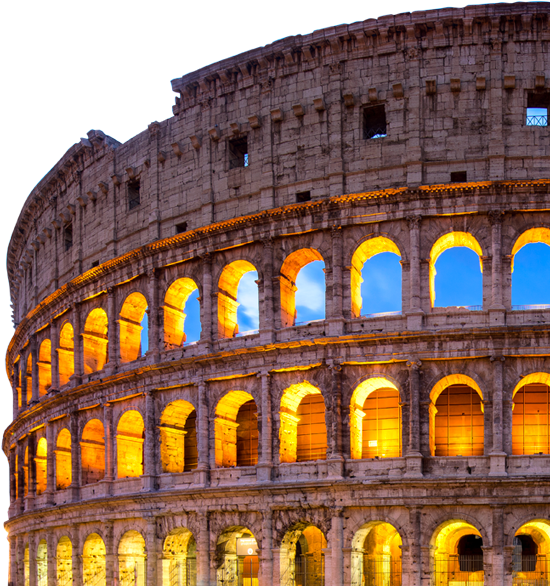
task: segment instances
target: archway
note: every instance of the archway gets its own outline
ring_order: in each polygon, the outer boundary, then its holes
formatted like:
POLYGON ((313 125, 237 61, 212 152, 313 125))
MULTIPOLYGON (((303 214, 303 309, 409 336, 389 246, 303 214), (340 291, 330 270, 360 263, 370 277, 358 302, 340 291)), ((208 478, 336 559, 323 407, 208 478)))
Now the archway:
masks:
POLYGON ((39 358, 37 363, 38 369, 39 391, 40 397, 46 395, 52 384, 51 361, 51 341, 47 339, 41 343, 39 350, 39 358))
POLYGON ((125 300, 121 309, 119 317, 119 323, 120 343, 119 341, 121 363, 126 363, 131 362, 137 359, 143 354, 146 349, 142 343, 142 333, 145 323, 147 304, 146 298, 140 292, 133 292, 125 300))
POLYGON ((29 586, 30 580, 30 561, 29 544, 27 543, 24 550, 23 567, 24 582, 25 586, 29 586))
POLYGON ((108 351, 108 320, 106 312, 100 308, 96 308, 89 313, 86 320, 82 336, 83 344, 84 373, 89 374, 103 369, 108 360, 107 349, 108 351))
POLYGON ((545 227, 536 227, 521 234, 514 244, 511 255, 512 287, 512 309, 533 309, 550 305, 550 295, 549 291, 550 281, 550 272, 548 268, 550 264, 550 229, 545 227))
POLYGON ((39 543, 37 548, 36 559, 36 580, 37 586, 48 586, 47 563, 47 544, 45 539, 41 539, 39 543))
POLYGON ((70 432, 65 428, 58 433, 55 455, 56 453, 56 486, 57 490, 62 490, 69 487, 72 481, 71 438, 70 432))
POLYGON ((68 586, 72 584, 73 577, 72 564, 72 543, 68 536, 62 536, 58 542, 56 552, 56 564, 57 586, 68 586))
POLYGON ((222 467, 243 466, 249 466, 256 465, 258 460, 258 426, 257 407, 252 395, 243 391, 231 391, 220 400, 216 408, 215 433, 215 448, 216 466, 222 467))
POLYGON ((164 302, 164 336, 165 348, 170 349, 180 347, 183 343, 199 340, 196 334, 190 340, 186 326, 186 318, 189 313, 188 308, 188 304, 195 304, 194 311, 198 313, 197 317, 199 328, 194 328, 200 330, 200 308, 198 305, 198 288, 195 282, 189 278, 180 278, 170 285, 165 295, 164 302))
POLYGON ((442 524, 436 531, 432 539, 433 563, 434 570, 432 585, 437 586, 452 586, 456 584, 484 584, 484 576, 483 541, 479 530, 469 523, 462 520, 451 520, 442 524))
POLYGON ((402 580, 401 547, 403 542, 397 530, 390 523, 375 521, 363 525, 356 533, 352 541, 351 564, 351 586, 362 586, 366 584, 374 586, 401 586, 402 580))
POLYGON ((216 549, 217 571, 217 585, 222 586, 258 586, 258 574, 259 570, 258 545, 253 533, 248 528, 236 526, 226 529, 218 539, 216 549))
POLYGON ((138 411, 132 410, 125 412, 120 419, 117 428, 117 458, 118 478, 137 477, 143 475, 143 454, 144 432, 144 424, 142 416, 138 411))
POLYGON ((352 395, 350 406, 351 457, 355 459, 382 457, 401 457, 401 413, 399 392, 395 384, 383 377, 372 377, 359 384, 352 395))
POLYGON ((162 473, 179 473, 194 470, 197 466, 198 455, 197 450, 196 421, 196 410, 189 402, 182 400, 176 400, 167 405, 162 414, 160 422, 161 455, 162 473))
POLYGON ((33 361, 32 354, 29 353, 26 364, 26 405, 30 405, 32 401, 32 363, 33 361))
POLYGON ((326 538, 322 531, 315 526, 306 522, 297 524, 286 533, 281 543, 280 552, 280 586, 325 586, 325 558, 323 550, 327 547, 326 538))
POLYGON ((105 452, 104 429, 103 423, 98 419, 92 419, 86 423, 82 433, 81 444, 81 458, 82 484, 85 485, 97 482, 103 479, 105 474, 105 452))
POLYGON ((532 373, 522 379, 513 391, 512 432, 512 454, 517 455, 550 454, 550 375, 546 373, 532 373))
POLYGON ((513 586, 523 586, 543 584, 548 584, 550 569, 550 520, 533 520, 526 523, 519 528, 514 537, 513 564, 513 586))
MULTIPOLYGON (((218 285, 218 334, 219 338, 230 338, 236 336, 239 332, 239 328, 237 324, 237 310, 240 304, 237 299, 240 281, 246 273, 256 272, 256 268, 249 262, 245 260, 237 260, 225 266, 220 277, 218 285)), ((257 286, 255 292, 255 299, 257 299, 257 286)))
POLYGON ((58 352, 59 370, 59 382, 60 386, 67 384, 74 373, 74 332, 73 327, 68 321, 61 327, 58 352))
POLYGON ((163 574, 162 581, 162 586, 196 586, 197 579, 196 562, 196 543, 191 531, 182 527, 178 527, 170 532, 164 541, 162 567, 163 574))
POLYGON ((96 533, 92 533, 86 539, 83 548, 82 562, 83 572, 83 580, 84 586, 107 586, 106 581, 106 549, 103 539, 96 533))
POLYGON ((146 586, 146 558, 145 541, 142 535, 138 532, 134 530, 130 530, 123 535, 119 543, 118 550, 119 586, 146 586))
POLYGON ((39 495, 46 491, 47 485, 47 455, 48 447, 46 438, 43 437, 38 440, 35 457, 36 485, 36 494, 39 495))
POLYGON ((326 459, 327 443, 327 435, 325 419, 325 406, 323 397, 320 390, 307 381, 293 385, 286 389, 281 400, 279 437, 280 441, 280 462, 301 462, 326 459))

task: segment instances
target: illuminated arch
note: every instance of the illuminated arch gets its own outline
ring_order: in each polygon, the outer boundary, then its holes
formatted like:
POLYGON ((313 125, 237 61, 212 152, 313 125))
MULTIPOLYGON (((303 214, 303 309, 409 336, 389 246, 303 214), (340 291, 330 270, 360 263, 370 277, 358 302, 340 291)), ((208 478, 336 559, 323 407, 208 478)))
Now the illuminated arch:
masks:
POLYGON ((216 545, 216 555, 215 553, 216 564, 217 584, 233 584, 232 579, 238 572, 243 581, 238 584, 251 585, 258 584, 259 559, 258 554, 259 547, 254 535, 248 528, 241 526, 233 526, 224 530, 218 538, 216 545))
POLYGON ((103 539, 96 533, 91 533, 86 539, 83 548, 82 562, 83 568, 83 582, 84 586, 92 585, 97 586, 107 586, 106 581, 106 549, 103 539))
POLYGON ((43 585, 47 584, 48 576, 47 568, 48 562, 48 558, 47 543, 45 539, 41 539, 38 545, 36 553, 36 582, 37 586, 43 585))
POLYGON ((383 236, 379 236, 363 241, 355 251, 351 260, 351 295, 352 317, 360 317, 362 305, 361 285, 363 281, 361 273, 364 265, 369 259, 378 254, 385 252, 392 252, 401 258, 401 252, 394 242, 388 238, 383 236))
POLYGON ((514 582, 533 584, 538 583, 548 584, 549 570, 547 561, 550 550, 550 521, 542 519, 535 519, 523 524, 514 535, 513 566, 513 570, 514 582))
POLYGON ((177 585, 182 585, 196 586, 196 543, 193 535, 188 528, 179 527, 172 530, 164 540, 162 565, 163 567, 163 575, 162 586, 173 586, 174 582, 170 576, 175 576, 177 585))
POLYGON ((143 329, 142 322, 148 305, 145 296, 138 292, 135 292, 128 295, 124 302, 119 315, 119 321, 120 343, 119 341, 121 363, 126 363, 134 361, 141 356, 141 334, 143 329))
POLYGON ((431 306, 434 307, 436 295, 435 288, 435 282, 436 270, 435 265, 440 255, 447 250, 457 247, 465 247, 475 252, 479 256, 481 272, 483 272, 482 250, 478 242, 470 233, 464 232, 450 232, 440 237, 433 246, 430 253, 429 264, 429 281, 431 306))
POLYGON ((82 432, 82 436, 80 444, 81 448, 81 460, 82 482, 83 485, 91 484, 99 481, 103 479, 105 474, 105 451, 104 428, 102 421, 98 419, 92 419, 86 423, 82 432))
POLYGON ((128 530, 122 537, 119 543, 118 549, 119 583, 128 586, 146 586, 146 574, 145 570, 146 554, 145 540, 141 534, 134 530, 128 530))
POLYGON ((39 439, 37 445, 35 459, 36 483, 36 494, 39 495, 46 491, 47 485, 47 457, 48 447, 46 438, 43 437, 39 439))
POLYGON ((144 432, 144 424, 142 416, 138 411, 131 410, 125 412, 121 417, 118 423, 117 430, 117 458, 118 478, 137 477, 143 475, 143 454, 144 432))
POLYGON ((160 421, 161 461, 163 473, 179 473, 194 470, 197 466, 196 411, 192 404, 183 400, 177 400, 168 404, 163 411, 160 421))
POLYGON ((350 424, 351 458, 356 459, 385 455, 382 457, 399 457, 401 453, 401 422, 400 395, 399 390, 394 383, 383 377, 371 377, 360 383, 354 391, 350 403, 350 424), (387 405, 381 405, 381 400, 387 405), (383 413, 379 409, 386 409, 383 413), (371 404, 367 404, 369 399, 371 404))
POLYGON ((83 340, 83 347, 84 369, 85 374, 89 374, 101 370, 107 362, 107 358, 108 340, 107 336, 108 330, 108 320, 106 312, 100 308, 96 308, 89 313, 86 320, 82 336, 83 340))
POLYGON ((56 568, 57 584, 71 584, 73 579, 72 562, 72 543, 69 537, 64 536, 59 539, 56 550, 56 568))
POLYGON ((257 408, 253 396, 243 391, 236 390, 228 393, 219 401, 216 407, 215 434, 215 459, 217 467, 229 467, 258 464, 258 441, 257 408), (246 421, 241 414, 246 414, 246 421), (242 420, 239 422, 239 414, 242 420))
POLYGON ((37 364, 38 368, 39 393, 40 397, 46 395, 52 384, 51 359, 51 341, 48 339, 44 339, 39 348, 39 356, 37 364))
POLYGON ((74 373, 74 330, 72 325, 67 321, 62 327, 60 332, 59 347, 57 350, 59 363, 59 384, 62 386, 68 383, 70 378, 74 373))
POLYGON ((62 490, 68 488, 72 481, 72 467, 71 444, 71 433, 65 428, 59 432, 57 438, 56 449, 55 453, 56 457, 56 486, 57 490, 62 490))
POLYGON ((512 259, 511 266, 512 273, 514 269, 514 262, 515 256, 519 250, 528 244, 537 243, 543 243, 550 246, 550 229, 545 227, 538 227, 527 230, 518 237, 513 246, 511 254, 512 259))
POLYGON ((280 586, 297 586, 301 584, 315 584, 319 586, 324 586, 325 580, 324 550, 327 546, 326 536, 319 528, 309 522, 299 522, 292 526, 286 533, 281 543, 279 556, 280 562, 280 586))
POLYGON ((246 273, 258 270, 249 261, 243 260, 237 260, 225 266, 221 274, 218 284, 218 336, 221 338, 231 338, 238 334, 237 315, 237 309, 239 305, 237 301, 237 293, 240 280, 246 273))
POLYGON ((516 386, 513 391, 512 422, 512 454, 519 455, 546 454, 550 453, 550 373, 531 373, 523 378, 516 386))
POLYGON ((284 391, 281 401, 279 438, 280 442, 280 462, 293 462, 317 460, 326 458, 327 440, 325 417, 325 407, 322 394, 319 389, 308 382, 304 382, 292 385, 284 391))
POLYGON ((196 284, 191 278, 180 278, 170 285, 166 293, 164 300, 164 340, 166 348, 176 348, 181 346, 186 340, 185 327, 184 327, 186 315, 184 311, 187 302, 191 294, 198 289, 196 284))
POLYGON ((305 248, 293 252, 286 257, 280 270, 280 289, 281 321, 282 327, 288 327, 295 324, 296 314, 295 295, 297 290, 296 283, 297 276, 301 269, 310 263, 316 261, 325 261, 317 250, 310 248, 305 248))

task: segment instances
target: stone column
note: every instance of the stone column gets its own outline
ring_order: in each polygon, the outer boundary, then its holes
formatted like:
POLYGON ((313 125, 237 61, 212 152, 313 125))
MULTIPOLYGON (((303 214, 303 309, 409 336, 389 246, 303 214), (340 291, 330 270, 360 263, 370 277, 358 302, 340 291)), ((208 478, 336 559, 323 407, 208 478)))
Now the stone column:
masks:
POLYGON ((421 511, 420 507, 411 507, 409 511, 410 541, 409 558, 409 586, 421 586, 421 570, 422 566, 421 551, 421 511))
POLYGON ((80 385, 84 371, 83 362, 83 349, 82 330, 80 310, 80 304, 75 303, 72 307, 72 317, 74 337, 74 377, 75 385, 80 385))
POLYGON ((259 586, 272 586, 273 582, 273 568, 272 545, 272 512, 269 508, 262 514, 262 535, 261 550, 259 574, 259 586))
POLYGON ((59 383, 59 355, 57 351, 59 347, 59 324, 57 320, 53 319, 50 323, 51 358, 51 386, 48 392, 53 393, 58 391, 60 386, 59 383))
POLYGON ((109 371, 113 373, 116 371, 120 362, 120 349, 118 343, 119 339, 118 330, 118 317, 116 303, 116 291, 115 287, 109 287, 107 290, 108 298, 107 302, 108 324, 108 354, 109 371))
MULTIPOLYGON (((512 586, 513 582, 513 561, 514 545, 507 545, 502 548, 503 552, 502 557, 502 563, 503 569, 502 580, 499 585, 506 586, 512 586)), ((497 586, 498 582, 494 582, 492 586, 497 586)))
POLYGON ((422 309, 421 298, 421 277, 420 254, 420 225, 423 217, 419 215, 412 215, 407 218, 409 226, 410 252, 410 269, 409 278, 410 282, 409 303, 409 309, 407 315, 407 328, 410 330, 421 330, 423 326, 423 317, 424 313, 422 309))
POLYGON ((17 455, 17 461, 18 467, 17 472, 18 494, 18 504, 17 509, 19 513, 23 512, 25 508, 26 502, 24 491, 25 476, 24 463, 25 446, 23 441, 19 440, 16 445, 17 455))
POLYGON ((56 545, 57 545, 55 537, 52 532, 48 532, 46 537, 47 543, 47 584, 53 586, 57 584, 57 568, 56 545))
POLYGON ((259 319, 260 339, 260 344, 269 344, 274 342, 274 336, 275 324, 273 282, 273 268, 274 264, 273 245, 273 238, 268 238, 263 241, 264 262, 262 268, 262 285, 263 293, 260 306, 261 307, 259 319))
POLYGON ((118 569, 117 558, 114 540, 114 527, 112 521, 109 521, 104 524, 105 530, 105 542, 106 554, 105 558, 106 564, 106 582, 107 586, 110 584, 115 584, 115 578, 118 574, 118 569))
POLYGON ((76 586, 83 584, 83 563, 82 556, 83 552, 82 550, 83 544, 81 544, 79 526, 80 525, 76 524, 72 526, 71 540, 72 544, 72 553, 71 555, 73 579, 72 584, 76 586))
POLYGON ((207 253, 201 256, 203 273, 202 274, 202 291, 200 308, 201 310, 201 342, 204 342, 209 349, 213 340, 213 322, 217 314, 217 309, 213 313, 212 304, 213 295, 212 284, 212 259, 211 254, 207 253))
MULTIPOLYGON (((504 512, 502 506, 494 506, 492 509, 492 529, 493 533, 492 538, 492 581, 487 583, 494 586, 503 585, 507 582, 504 575, 504 512)), ((508 584, 512 584, 510 580, 508 584)))
POLYGON ((342 269, 343 263, 343 239, 341 226, 333 226, 331 232, 332 251, 331 262, 331 284, 327 283, 326 289, 331 291, 331 310, 326 316, 328 327, 328 335, 333 336, 339 336, 344 334, 343 287, 343 273, 342 269))
POLYGON ((17 496, 17 481, 16 458, 16 454, 17 446, 9 451, 9 464, 10 486, 10 505, 12 505, 16 502, 17 496))
POLYGON ((423 477, 422 470, 421 434, 420 415, 420 372, 421 362, 418 360, 410 360, 406 363, 409 368, 409 405, 410 409, 409 422, 409 443, 407 455, 406 454, 407 470, 404 477, 411 478, 419 478, 423 477))
POLYGON ((70 413, 70 422, 69 422, 71 438, 71 469, 72 473, 71 484, 69 488, 72 502, 76 502, 80 500, 81 473, 80 441, 79 432, 78 411, 75 410, 70 413))
POLYGON ((27 378, 27 367, 28 353, 24 359, 22 355, 19 365, 21 376, 21 412, 28 408, 29 403, 28 399, 27 378))
POLYGON ((38 360, 38 353, 36 337, 32 335, 30 345, 30 352, 32 356, 32 396, 31 405, 36 403, 40 400, 39 393, 38 360))
POLYGON ((146 530, 147 555, 146 578, 146 584, 154 586, 158 581, 157 579, 158 563, 159 545, 156 534, 156 518, 152 516, 146 518, 147 525, 146 530))
MULTIPOLYGON (((18 373, 20 365, 19 362, 14 363, 12 378, 11 376, 12 390, 12 411, 13 419, 17 419, 16 418, 20 410, 19 406, 18 385, 19 387, 18 378, 18 373)), ((22 396, 21 398, 21 408, 23 405, 22 396)))
POLYGON ((342 366, 338 363, 334 362, 329 365, 331 376, 331 423, 329 439, 329 453, 327 454, 328 474, 328 478, 342 478, 344 470, 344 459, 342 453, 342 419, 341 414, 342 392, 341 388, 342 366))
MULTIPOLYGON (((114 434, 112 416, 112 404, 107 402, 103 407, 103 416, 105 439, 105 472, 104 481, 111 483, 116 477, 115 469, 114 465, 115 463, 114 452, 114 434)), ((108 494, 110 494, 110 490, 109 488, 108 494)))
POLYGON ((51 422, 47 422, 45 426, 47 445, 47 485, 45 493, 46 493, 46 502, 49 506, 54 504, 54 496, 56 487, 55 480, 56 482, 55 455, 55 440, 53 432, 53 425, 51 422))
POLYGON ((489 475, 494 476, 507 476, 506 467, 506 454, 503 448, 503 365, 505 358, 502 356, 492 356, 491 360, 493 368, 492 377, 492 449, 490 453, 490 470, 489 475))
POLYGON ((271 473, 273 465, 272 460, 272 425, 273 427, 271 408, 271 385, 270 376, 268 371, 263 371, 260 376, 261 381, 261 452, 259 462, 257 466, 257 480, 261 482, 267 482, 271 481, 271 473))
POLYGON ((332 518, 331 527, 331 554, 332 576, 332 580, 331 584, 336 585, 343 584, 344 577, 343 576, 343 509, 339 509, 332 518))
POLYGON ((156 432, 155 420, 155 408, 153 392, 150 390, 145 393, 145 402, 146 406, 145 421, 144 464, 144 473, 142 479, 143 482, 142 487, 144 491, 154 491, 156 488, 156 475, 157 477, 156 462, 160 460, 160 455, 156 452, 160 441, 156 432))
POLYGON ((208 513, 200 513, 198 516, 198 523, 199 531, 197 535, 195 535, 196 540, 197 572, 197 586, 210 586, 210 543, 209 538, 210 534, 208 513))
POLYGON ((492 230, 492 276, 491 274, 492 298, 489 310, 490 322, 490 326, 498 326, 505 325, 505 307, 503 301, 503 277, 502 272, 503 268, 502 261, 502 242, 501 231, 504 212, 497 210, 492 210, 488 212, 488 217, 492 230))
POLYGON ((16 586, 25 586, 24 571, 24 555, 26 540, 25 535, 18 534, 16 537, 16 586))
POLYGON ((29 533, 28 537, 29 555, 29 586, 37 586, 37 565, 36 558, 37 550, 36 535, 33 533, 29 533))
POLYGON ((8 536, 9 546, 9 565, 8 586, 19 586, 19 583, 17 573, 17 540, 16 536, 8 536))
POLYGON ((158 273, 154 267, 148 273, 148 301, 149 305, 148 310, 149 344, 148 353, 152 355, 152 362, 158 363, 161 346, 161 337, 159 299, 159 290, 158 273))
POLYGON ((208 408, 207 383, 202 380, 198 386, 198 414, 197 420, 198 460, 197 471, 199 475, 198 483, 205 486, 209 483, 209 472, 210 468, 209 461, 209 425, 208 408))

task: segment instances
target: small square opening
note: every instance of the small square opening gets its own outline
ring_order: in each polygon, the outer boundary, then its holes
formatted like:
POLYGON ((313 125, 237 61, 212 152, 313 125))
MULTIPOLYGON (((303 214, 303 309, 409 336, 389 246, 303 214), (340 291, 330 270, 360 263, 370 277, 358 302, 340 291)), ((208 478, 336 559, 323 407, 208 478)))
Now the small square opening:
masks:
POLYGON ((183 233, 187 231, 187 222, 184 222, 176 224, 175 228, 176 230, 176 234, 178 234, 183 233))
POLYGON ((140 180, 134 180, 127 183, 128 195, 128 202, 129 210, 133 209, 140 205, 141 202, 140 197, 140 180))
POLYGON ((306 191, 302 192, 296 193, 296 202, 299 203, 306 202, 311 200, 311 192, 309 191, 306 191))
POLYGON ((63 231, 63 238, 65 251, 67 251, 72 247, 73 243, 73 228, 72 221, 71 223, 65 224, 63 231))
POLYGON ((234 139, 228 141, 229 163, 230 169, 241 167, 248 167, 249 163, 247 136, 238 138, 234 139))
POLYGON ((97 261, 93 261, 91 267, 94 268, 99 266, 99 260, 95 260, 97 261))
POLYGON ((454 171, 456 172, 451 172, 450 177, 451 184, 452 183, 462 183, 467 182, 467 172, 465 171, 454 171))
POLYGON ((364 108, 363 113, 363 129, 364 139, 372 139, 385 137, 387 134, 387 127, 385 109, 385 105, 377 105, 364 108))
POLYGON ((548 108, 550 105, 550 92, 530 92, 528 95, 526 115, 526 126, 548 126, 548 108))

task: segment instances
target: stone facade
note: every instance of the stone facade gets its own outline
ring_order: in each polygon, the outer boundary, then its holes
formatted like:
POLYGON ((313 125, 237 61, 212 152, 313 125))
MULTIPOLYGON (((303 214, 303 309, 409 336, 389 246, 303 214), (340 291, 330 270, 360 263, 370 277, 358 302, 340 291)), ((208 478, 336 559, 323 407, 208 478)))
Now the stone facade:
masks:
POLYGON ((550 543, 550 453, 518 453, 514 446, 514 394, 529 384, 547 385, 550 378, 548 308, 517 309, 510 304, 513 255, 525 244, 550 240, 549 127, 525 125, 527 106, 546 101, 550 3, 473 6, 390 16, 285 39, 194 72, 172 82, 177 97, 173 117, 121 144, 96 129, 69 150, 27 198, 10 242, 8 262, 15 332, 7 353, 7 369, 13 389, 14 421, 4 433, 3 449, 10 462, 10 583, 17 586, 80 584, 233 585, 229 562, 236 559, 234 540, 252 535, 257 541, 259 585, 299 586, 297 545, 311 527, 320 532, 325 585, 361 585, 367 580, 368 535, 375 527, 390 526, 400 537, 400 582, 393 573, 391 585, 422 586, 451 583, 438 568, 438 554, 458 555, 441 536, 471 534, 483 539, 481 584, 511 585, 521 572, 514 560, 518 536, 533 534, 541 557, 550 543), (434 411, 438 395, 454 385, 466 385, 480 395, 483 427, 482 454, 441 456, 435 452, 434 411), (434 307, 434 267, 439 253, 454 246, 467 246, 479 254, 483 272, 483 306, 476 309, 434 307), (365 259, 385 250, 399 253, 402 269, 402 311, 393 315, 361 315, 360 272, 365 259), (398 396, 400 440, 397 457, 361 458, 361 410, 368 394, 387 387, 398 396), (326 319, 301 325, 293 320, 296 271, 315 258, 325 260, 326 319), (297 405, 307 396, 321 393, 325 408, 326 458, 296 461, 297 405), (238 337, 235 327, 236 287, 250 267, 258 272, 260 331, 238 337), (256 406, 258 439, 255 463, 238 466, 238 412, 250 400, 256 406), (185 344, 184 303, 193 289, 199 290, 202 331, 199 343, 185 344), (384 112, 385 136, 369 139, 371 117, 384 112), (140 352, 141 321, 148 311, 148 352, 140 352))

